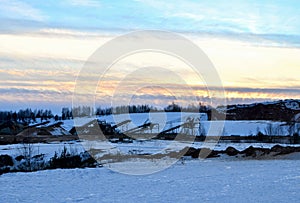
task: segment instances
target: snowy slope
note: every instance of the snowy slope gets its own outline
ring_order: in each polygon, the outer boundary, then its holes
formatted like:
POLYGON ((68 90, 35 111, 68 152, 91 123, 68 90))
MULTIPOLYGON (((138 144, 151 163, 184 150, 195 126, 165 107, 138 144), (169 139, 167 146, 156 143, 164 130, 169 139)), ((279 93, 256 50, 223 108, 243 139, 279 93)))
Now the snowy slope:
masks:
POLYGON ((186 161, 184 165, 178 163, 167 169, 158 173, 145 176, 132 176, 116 173, 106 168, 86 169, 56 170, 52 170, 29 173, 15 173, 5 174, 0 177, 1 181, 0 188, 1 202, 299 202, 300 174, 300 161, 275 160, 269 161, 258 161, 254 160, 250 161, 231 161, 209 160, 203 161, 195 160, 193 161, 186 161))
POLYGON ((256 103, 249 104, 245 104, 229 105, 228 108, 220 107, 218 107, 218 110, 230 110, 238 108, 242 109, 243 108, 250 108, 261 104, 262 105, 266 105, 264 106, 271 105, 280 105, 286 108, 294 110, 300 110, 300 100, 288 99, 284 100, 272 101, 256 103))
MULTIPOLYGON (((124 131, 131 129, 135 127, 143 124, 148 121, 159 124, 159 127, 156 126, 153 130, 154 133, 163 131, 164 130, 186 122, 187 117, 194 118, 197 124, 199 119, 206 133, 209 131, 210 126, 213 126, 214 124, 223 123, 223 121, 207 121, 207 115, 202 113, 191 113, 169 112, 168 113, 162 112, 157 113, 146 113, 124 114, 103 116, 97 117, 100 121, 105 121, 109 123, 114 124, 119 123, 126 120, 132 120, 129 124, 119 127, 119 130, 124 131)), ((258 131, 265 133, 265 129, 271 124, 274 128, 279 128, 283 135, 289 135, 288 129, 289 127, 283 122, 276 122, 259 120, 245 121, 234 121, 230 120, 224 122, 224 130, 223 135, 239 135, 241 136, 256 135, 258 131)), ((61 126, 68 131, 76 124, 76 126, 81 126, 95 119, 94 117, 85 117, 81 118, 76 118, 76 121, 70 120, 64 120, 61 126)), ((52 119, 48 125, 52 125, 56 122, 52 119)), ((197 129, 196 136, 200 134, 197 129)), ((198 129, 199 125, 194 126, 198 129)))
MULTIPOLYGON (((259 120, 261 121, 225 121, 224 126, 224 131, 222 135, 228 136, 233 135, 247 136, 252 135, 257 135, 258 131, 260 131, 265 134, 266 129, 270 124, 275 130, 275 128, 279 128, 282 133, 279 134, 282 135, 289 135, 288 128, 289 130, 289 126, 285 125, 285 123, 283 122, 263 121, 259 120)), ((212 123, 221 122, 219 121, 204 121, 200 123, 202 123, 204 127, 206 132, 208 132, 208 130, 211 124, 212 123)))
MULTIPOLYGON (((173 141, 155 140, 149 141, 133 141, 133 143, 113 143, 98 141, 91 142, 91 141, 76 142, 54 143, 46 144, 42 143, 38 143, 32 144, 33 151, 32 155, 45 154, 46 158, 50 159, 57 152, 59 155, 65 146, 68 151, 76 153, 82 152, 88 149, 99 149, 103 150, 103 154, 112 153, 110 154, 115 154, 119 153, 124 154, 129 154, 133 152, 140 154, 150 154, 165 153, 169 152, 171 147, 174 151, 178 151, 186 147, 203 148, 205 143, 201 142, 189 143, 185 143, 173 141)), ((205 145, 205 147, 209 147, 216 150, 224 150, 228 147, 231 146, 241 151, 249 147, 249 146, 265 148, 271 148, 277 144, 271 143, 217 143, 216 145, 210 146, 205 145)), ((0 145, 0 154, 7 154, 15 157, 22 154, 22 148, 25 147, 21 144, 14 144, 12 145, 0 145)), ((300 144, 296 145, 280 144, 282 146, 300 146, 300 144)))
POLYGON ((99 120, 108 122, 109 123, 116 124, 126 120, 131 120, 131 123, 124 129, 125 128, 119 130, 124 130, 131 129, 138 126, 143 124, 147 121, 154 123, 159 124, 159 131, 161 131, 169 127, 182 124, 183 123, 189 118, 194 118, 195 122, 197 119, 203 121, 207 121, 207 114, 203 113, 171 112, 165 113, 167 112, 154 112, 152 113, 144 113, 122 114, 118 114, 114 115, 102 116, 98 118, 99 120))
MULTIPOLYGON (((150 114, 146 113, 134 114, 126 115, 128 114, 112 115, 99 117, 99 119, 113 124, 122 122, 129 119, 133 121, 124 129, 124 127, 120 130, 130 129, 142 124, 148 119, 154 123, 159 123, 159 131, 173 127, 180 124, 184 123, 188 117, 201 118, 200 121, 201 124, 204 128, 206 133, 209 132, 209 127, 219 123, 221 125, 224 121, 207 121, 207 114, 187 113, 183 113, 169 112, 167 113, 152 113, 150 114)), ((280 128, 280 131, 282 131, 282 135, 289 135, 288 128, 289 128, 284 122, 260 121, 253 121, 225 121, 224 126, 224 131, 223 135, 228 135, 226 136, 235 135, 245 136, 252 135, 256 135, 260 131, 265 134, 265 130, 270 124, 275 128, 280 128)), ((195 133, 199 136, 199 130, 195 133)), ((199 126, 197 124, 196 128, 199 126)))
MULTIPOLYGON (((47 156, 49 159, 54 156, 55 152, 61 152, 65 146, 69 151, 79 152, 78 153, 85 151, 83 147, 80 143, 72 141, 69 142, 63 142, 65 143, 60 142, 47 144, 43 143, 37 143, 31 144, 32 148, 32 156, 34 156, 40 154, 45 154, 47 160, 47 156)), ((22 155, 24 146, 23 144, 13 144, 9 145, 0 145, 0 154, 6 154, 10 155, 14 157, 21 155, 22 155)), ((24 147, 27 147, 26 143, 24 147)))

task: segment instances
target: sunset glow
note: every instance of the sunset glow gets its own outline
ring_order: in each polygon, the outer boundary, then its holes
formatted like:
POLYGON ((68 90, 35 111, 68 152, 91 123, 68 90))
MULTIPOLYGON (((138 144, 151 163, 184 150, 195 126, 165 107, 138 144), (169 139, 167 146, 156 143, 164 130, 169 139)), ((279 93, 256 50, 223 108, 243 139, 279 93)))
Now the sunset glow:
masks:
MULTIPOLYGON (((128 8, 138 10, 133 14, 119 6, 111 6, 108 2, 86 1, 60 1, 49 3, 57 9, 53 9, 40 5, 38 1, 11 1, 1 0, 0 12, 6 10, 0 14, 0 93, 0 106, 6 109, 22 108, 22 106, 49 106, 55 108, 71 105, 72 96, 78 73, 92 54, 102 45, 118 36, 135 30, 146 29, 158 29, 176 32, 193 42, 203 50, 217 69, 225 89, 228 103, 246 103, 258 101, 293 98, 300 98, 300 44, 299 5, 299 1, 288 1, 283 5, 278 1, 262 4, 258 1, 253 5, 240 0, 232 14, 221 14, 221 10, 226 7, 226 1, 219 1, 212 6, 210 0, 197 4, 192 1, 177 1, 182 6, 181 10, 164 1, 159 3, 155 1, 133 1, 128 4, 128 8), (22 14, 22 9, 26 7, 28 12, 22 14), (63 12, 58 9, 66 9, 71 12, 63 12), (75 10, 83 16, 75 15, 75 10), (235 20, 235 16, 239 16, 239 20, 235 20), (127 15, 127 21, 122 17, 127 15)), ((101 102, 106 105, 112 93, 125 75, 140 68, 155 66, 166 68, 183 77, 185 82, 193 88, 193 96, 198 97, 200 101, 206 101, 209 96, 201 76, 195 76, 191 68, 177 59, 152 53, 142 55, 130 56, 120 62, 106 75, 101 87, 97 91, 97 97, 102 98, 101 102)), ((136 92, 135 101, 139 103, 168 103, 172 101, 172 89, 181 90, 182 84, 174 83, 173 79, 160 74, 156 76, 156 80, 168 85, 169 91, 156 87, 142 87, 149 81, 135 80, 135 85, 142 86, 136 92)), ((90 75, 88 80, 99 80, 99 75, 90 75)), ((192 96, 187 94, 182 89, 182 96, 192 96)), ((122 91, 126 92, 126 86, 122 91)))

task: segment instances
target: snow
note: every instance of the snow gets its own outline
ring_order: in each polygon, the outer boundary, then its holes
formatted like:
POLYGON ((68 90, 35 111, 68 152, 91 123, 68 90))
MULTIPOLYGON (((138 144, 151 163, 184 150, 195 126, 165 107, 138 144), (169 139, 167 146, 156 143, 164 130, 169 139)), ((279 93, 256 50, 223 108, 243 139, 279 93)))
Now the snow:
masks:
MULTIPOLYGON (((148 159, 134 158, 121 162, 103 162, 104 167, 100 168, 70 169, 62 169, 41 171, 29 173, 8 173, 0 176, 1 182, 0 186, 1 202, 276 202, 298 202, 299 198, 300 178, 300 153, 294 153, 284 157, 278 157, 274 160, 251 160, 225 156, 205 160, 184 158, 179 160, 166 157, 159 159, 148 159)), ((171 149, 177 151, 187 146, 198 148, 203 147, 204 142, 186 143, 174 141, 154 140, 147 141, 133 141, 133 143, 112 143, 100 141, 91 141, 55 143, 46 144, 42 143, 33 144, 34 150, 34 155, 41 153, 46 154, 46 159, 50 159, 56 152, 60 152, 65 145, 69 151, 79 153, 85 150, 84 147, 104 150, 101 155, 109 153, 114 154, 147 153, 151 154, 166 153, 171 149)), ((231 146, 241 151, 249 146, 270 148, 277 144, 263 143, 217 143, 214 150, 223 150, 231 146)), ((21 153, 22 144, 0 146, 0 154, 8 154, 15 157, 21 153)))
MULTIPOLYGON (((275 128, 279 128, 282 133, 281 135, 289 135, 288 128, 289 130, 289 126, 285 125, 287 123, 283 122, 263 121, 262 120, 244 121, 232 121, 226 120, 224 124, 224 130, 222 135, 227 136, 235 135, 246 136, 253 135, 257 135, 258 131, 260 131, 265 134, 265 129, 270 125, 272 125, 272 128, 277 129, 275 128)), ((204 121, 200 123, 203 124, 205 131, 208 132, 209 128, 212 123, 220 123, 224 121, 204 121)))
POLYGON ((300 122, 300 113, 296 114, 293 120, 297 122, 300 122))
MULTIPOLYGON (((289 126, 284 122, 265 121, 261 120, 241 121, 234 121, 230 120, 222 121, 207 121, 207 115, 203 113, 191 113, 169 112, 168 113, 162 112, 155 112, 151 113, 122 114, 103 116, 97 117, 98 120, 102 121, 106 121, 107 123, 116 124, 126 120, 131 120, 131 122, 118 128, 118 129, 123 132, 143 124, 147 121, 159 124, 152 129, 152 133, 157 133, 175 126, 182 124, 187 121, 188 118, 194 118, 195 126, 195 135, 200 135, 199 128, 199 121, 205 132, 209 136, 210 128, 211 126, 218 127, 218 126, 222 127, 224 124, 224 129, 222 135, 230 136, 231 135, 238 135, 243 136, 256 135, 260 131, 265 134, 265 129, 270 125, 272 125, 273 129, 278 129, 281 135, 289 135, 289 126)), ((61 126, 68 131, 72 129, 73 126, 81 126, 95 119, 96 117, 83 117, 81 118, 75 118, 75 120, 64 120, 61 126)), ((52 125, 56 122, 52 119, 48 125, 52 125)), ((150 130, 145 130, 145 132, 150 132, 150 130)), ((182 128, 178 129, 182 131, 182 128)))
POLYGON ((102 119, 107 121, 108 122, 113 122, 118 123, 119 121, 123 121, 129 119, 131 120, 137 125, 143 124, 148 118, 150 122, 157 123, 164 123, 169 122, 175 120, 177 120, 177 122, 181 122, 188 118, 189 117, 201 118, 201 120, 207 120, 207 115, 204 113, 199 113, 179 112, 151 112, 149 113, 142 113, 122 114, 116 114, 105 116, 100 116, 99 119, 102 120, 102 119))
MULTIPOLYGON (((91 121, 96 118, 90 117, 81 117, 79 118, 74 118, 77 120, 68 119, 70 120, 62 120, 56 121, 53 119, 48 119, 49 123, 48 123, 44 125, 41 126, 49 126, 59 122, 63 122, 64 123, 60 126, 62 127, 66 130, 69 131, 75 126, 81 126, 91 121)), ((30 125, 34 125, 38 123, 33 123, 30 125)), ((40 125, 39 127, 41 127, 40 125)))
POLYGON ((300 110, 300 107, 298 102, 297 101, 289 100, 288 101, 287 100, 285 104, 286 108, 288 108, 294 110, 300 110))
MULTIPOLYGON (((91 149, 100 149, 101 153, 97 154, 97 157, 100 157, 106 154, 121 154, 125 155, 132 154, 166 154, 171 150, 175 151, 179 151, 184 148, 187 147, 201 148, 208 147, 215 150, 224 150, 228 147, 231 146, 241 151, 251 146, 259 148, 271 148, 278 144, 274 143, 220 143, 212 143, 212 145, 208 145, 211 143, 197 142, 192 143, 184 142, 171 141, 157 140, 151 140, 147 141, 133 141, 133 143, 113 143, 101 141, 89 141, 75 142, 77 141, 51 143, 47 144, 43 143, 38 143, 32 144, 33 151, 32 156, 40 154, 45 154, 45 160, 49 159, 54 156, 55 152, 60 153, 65 146, 69 152, 79 153, 91 149)), ((14 144, 10 145, 0 145, 0 155, 5 154, 10 155, 14 157, 22 155, 22 148, 25 147, 21 144, 14 144)), ((291 146, 300 147, 300 144, 297 145, 293 144, 291 145, 287 144, 279 144, 282 146, 291 146)))
POLYGON ((171 127, 171 125, 176 126, 174 125, 179 125, 183 123, 189 118, 195 118, 193 119, 200 121, 198 120, 204 121, 208 120, 207 114, 203 113, 198 113, 178 112, 152 112, 148 113, 144 113, 122 114, 116 114, 105 116, 101 116, 97 118, 102 121, 106 121, 108 123, 116 124, 126 120, 131 120, 131 121, 127 126, 123 126, 119 128, 119 130, 124 131, 128 130, 141 125, 148 121, 149 122, 157 124, 160 126, 152 131, 156 130, 156 132, 160 132, 167 128, 171 127))
MULTIPOLYGON (((257 120, 251 121, 207 121, 207 115, 202 113, 185 113, 170 112, 166 113, 149 113, 124 114, 116 115, 102 116, 97 119, 115 124, 127 120, 133 120, 129 125, 118 128, 123 132, 127 130, 143 124, 147 119, 154 123, 159 123, 159 128, 155 131, 157 129, 153 129, 154 134, 156 132, 160 132, 164 130, 181 124, 185 122, 188 117, 196 118, 195 120, 198 124, 197 118, 200 118, 200 122, 207 134, 207 136, 211 126, 220 126, 224 125, 224 130, 222 135, 230 136, 231 135, 238 135, 243 136, 256 135, 260 131, 265 134, 265 129, 271 124, 275 130, 276 127, 282 131, 282 135, 289 135, 288 127, 285 122, 278 122, 257 120)), ((196 135, 198 135, 202 132, 196 131, 196 135)), ((199 125, 194 126, 198 129, 199 125)))
MULTIPOLYGON (((178 160, 166 157, 162 159, 150 159, 132 158, 122 162, 103 162, 104 167, 100 168, 72 169, 65 170, 61 169, 41 171, 29 173, 8 173, 0 176, 1 182, 0 186, 1 202, 276 202, 298 202, 300 185, 300 152, 273 160, 249 160, 222 155, 220 158, 207 159, 203 160, 197 159, 182 159, 178 160)), ((171 150, 178 151, 188 146, 196 148, 209 147, 216 150, 223 150, 231 146, 241 151, 251 146, 255 147, 270 148, 277 143, 228 143, 224 142, 213 143, 210 147, 209 143, 197 142, 191 143, 174 141, 156 140, 141 141, 136 140, 131 143, 112 143, 101 141, 90 141, 84 140, 80 142, 74 141, 69 142, 37 143, 32 145, 34 150, 32 156, 39 154, 45 154, 45 160, 50 159, 56 152, 60 152, 65 146, 70 152, 79 153, 91 148, 103 150, 97 155, 102 156, 106 154, 124 155, 133 154, 150 154, 167 153, 171 150)), ((159 130, 180 124, 185 121, 187 117, 200 118, 203 127, 207 133, 211 125, 221 121, 207 121, 207 116, 202 114, 162 113, 152 113, 148 114, 131 114, 129 118, 124 115, 114 115, 99 117, 100 120, 105 120, 110 123, 118 123, 127 119, 133 120, 129 128, 143 124, 147 119, 154 123, 161 123, 159 130)), ((280 122, 262 121, 225 121, 224 135, 255 135, 258 129, 264 133, 264 129, 269 125, 280 128, 286 135, 289 127, 280 122)), ((16 157, 22 153, 22 143, 12 145, 0 145, 0 154, 6 154, 16 157)), ((76 125, 83 125, 94 119, 90 117, 79 118, 75 121, 76 125)), ((65 120, 62 126, 68 131, 74 126, 73 120, 65 120)), ((300 145, 279 144, 283 146, 300 146, 300 145)))
MULTIPOLYGON (((3 174, 1 177, 0 193, 2 202, 299 202, 300 174, 300 161, 290 160, 267 160, 225 161, 217 159, 199 160, 185 161, 185 163, 178 162, 169 168, 154 174, 141 176, 133 176, 116 173, 105 167, 101 168, 87 169, 52 170, 27 173, 17 173, 3 174)), ((124 166, 130 167, 128 163, 124 166)))
POLYGON ((239 108, 239 109, 246 108, 250 108, 260 104, 267 106, 268 105, 277 105, 282 104, 280 105, 284 106, 289 109, 296 110, 300 110, 300 100, 287 99, 285 100, 271 101, 263 102, 259 103, 245 104, 229 105, 228 108, 224 107, 218 107, 217 109, 224 112, 227 110, 233 110, 239 108))
MULTIPOLYGON (((234 135, 247 136, 252 135, 256 135, 260 131, 265 134, 265 130, 270 124, 274 128, 278 128, 282 131, 282 135, 289 135, 288 129, 289 127, 283 122, 261 121, 207 121, 207 115, 202 113, 203 114, 195 113, 172 113, 154 113, 126 114, 103 116, 99 117, 99 121, 100 120, 115 124, 129 119, 133 121, 127 126, 120 127, 120 130, 124 132, 127 130, 143 124, 147 119, 154 123, 158 123, 159 127, 157 133, 167 129, 181 124, 185 122, 188 117, 195 118, 195 123, 197 118, 201 118, 200 122, 204 129, 207 134, 210 130, 210 126, 220 126, 224 125, 224 130, 222 135, 228 135, 226 136, 234 135)), ((198 129, 200 125, 196 124, 195 128, 198 129)), ((195 135, 202 133, 197 130, 195 135)), ((156 132, 154 128, 153 132, 156 132)))
MULTIPOLYGON (((33 156, 40 154, 45 154, 46 156, 46 160, 47 158, 49 159, 54 156, 55 152, 61 152, 65 146, 70 151, 75 151, 79 153, 85 151, 83 147, 80 143, 73 141, 69 141, 71 142, 54 143, 56 142, 48 144, 44 143, 37 143, 31 144, 33 150, 32 155, 33 156)), ((0 154, 6 154, 10 155, 14 157, 21 155, 22 155, 22 150, 25 146, 22 144, 12 144, 10 145, 0 145, 0 154)))
POLYGON ((63 120, 63 124, 60 126, 62 127, 68 131, 69 131, 73 128, 71 127, 77 126, 81 126, 86 124, 95 119, 94 117, 77 117, 73 120, 63 120))

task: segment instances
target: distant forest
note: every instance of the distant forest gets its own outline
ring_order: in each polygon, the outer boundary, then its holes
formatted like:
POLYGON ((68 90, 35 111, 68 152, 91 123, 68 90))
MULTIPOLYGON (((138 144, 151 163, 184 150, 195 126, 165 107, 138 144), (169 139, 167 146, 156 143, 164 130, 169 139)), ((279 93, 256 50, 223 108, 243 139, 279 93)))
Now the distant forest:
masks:
POLYGON ((104 108, 98 107, 95 109, 91 107, 87 106, 82 106, 71 108, 63 107, 60 115, 54 115, 51 110, 47 109, 48 110, 42 109, 34 109, 28 108, 23 110, 15 111, 0 111, 0 121, 11 121, 27 123, 32 121, 35 122, 42 122, 51 119, 55 119, 56 121, 63 120, 68 120, 74 117, 82 117, 95 115, 99 116, 103 116, 113 114, 136 113, 161 112, 200 112, 207 113, 211 111, 211 107, 200 104, 198 106, 194 105, 188 105, 187 107, 183 107, 173 102, 173 103, 162 109, 157 108, 149 105, 126 105, 114 107, 108 107, 104 108))

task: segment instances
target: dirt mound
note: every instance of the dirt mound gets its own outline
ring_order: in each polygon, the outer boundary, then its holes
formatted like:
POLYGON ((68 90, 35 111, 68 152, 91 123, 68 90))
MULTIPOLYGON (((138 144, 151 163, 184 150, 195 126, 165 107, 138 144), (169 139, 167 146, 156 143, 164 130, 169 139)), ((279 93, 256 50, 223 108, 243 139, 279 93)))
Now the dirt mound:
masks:
POLYGON ((226 150, 222 151, 212 150, 205 148, 199 148, 197 149, 192 147, 187 150, 184 156, 189 156, 193 158, 211 158, 218 157, 222 154, 225 154, 229 156, 234 156, 248 158, 267 158, 276 157, 280 155, 285 155, 297 152, 300 152, 300 147, 296 147, 288 146, 286 147, 278 145, 276 145, 270 149, 266 148, 256 148, 252 146, 249 147, 244 150, 240 151, 236 149, 233 147, 228 147, 226 150))

